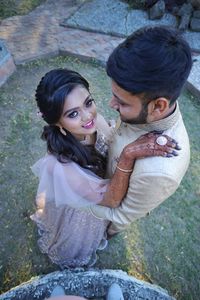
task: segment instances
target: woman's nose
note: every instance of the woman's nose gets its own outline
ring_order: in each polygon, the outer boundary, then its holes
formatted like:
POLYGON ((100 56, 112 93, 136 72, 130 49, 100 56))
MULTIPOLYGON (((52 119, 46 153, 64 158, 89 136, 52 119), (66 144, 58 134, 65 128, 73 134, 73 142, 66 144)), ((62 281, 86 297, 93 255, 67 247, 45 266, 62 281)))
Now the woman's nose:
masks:
POLYGON ((91 113, 87 111, 84 111, 82 115, 82 120, 85 121, 90 120, 91 116, 91 113))

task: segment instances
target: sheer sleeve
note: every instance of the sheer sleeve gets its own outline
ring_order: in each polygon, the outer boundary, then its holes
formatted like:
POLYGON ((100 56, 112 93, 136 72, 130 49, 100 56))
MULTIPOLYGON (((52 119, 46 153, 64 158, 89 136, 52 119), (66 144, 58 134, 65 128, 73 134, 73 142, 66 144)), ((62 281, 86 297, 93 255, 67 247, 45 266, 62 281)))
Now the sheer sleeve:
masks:
POLYGON ((47 157, 35 164, 32 168, 33 172, 39 177, 39 185, 37 195, 37 202, 50 201, 55 201, 56 206, 59 206, 65 204, 75 208, 79 208, 88 206, 91 204, 98 204, 102 200, 108 184, 109 180, 102 179, 90 171, 82 168, 75 163, 74 162, 70 162, 63 164, 59 162, 52 156, 48 155, 47 157))

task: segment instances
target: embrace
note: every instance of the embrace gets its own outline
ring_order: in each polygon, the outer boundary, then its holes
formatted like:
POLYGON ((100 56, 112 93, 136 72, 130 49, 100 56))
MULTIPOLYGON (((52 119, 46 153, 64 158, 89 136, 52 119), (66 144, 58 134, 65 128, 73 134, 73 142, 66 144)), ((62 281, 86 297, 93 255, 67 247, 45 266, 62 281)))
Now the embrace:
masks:
POLYGON ((192 66, 191 50, 186 42, 177 31, 163 27, 148 27, 136 31, 117 47, 111 54, 107 62, 106 71, 111 80, 112 91, 113 95, 109 106, 119 112, 119 119, 113 127, 97 112, 95 102, 89 90, 89 83, 77 72, 66 69, 58 69, 49 71, 41 80, 36 91, 36 100, 40 115, 47 124, 43 129, 42 138, 47 143, 47 155, 39 160, 32 168, 33 172, 39 177, 39 185, 36 198, 37 211, 30 217, 36 222, 40 236, 38 242, 41 251, 47 254, 51 260, 62 268, 66 268, 95 265, 96 259, 96 251, 104 249, 108 243, 107 239, 126 228, 130 223, 146 215, 174 193, 178 187, 189 165, 190 154, 188 137, 179 108, 177 100, 188 77, 192 66))

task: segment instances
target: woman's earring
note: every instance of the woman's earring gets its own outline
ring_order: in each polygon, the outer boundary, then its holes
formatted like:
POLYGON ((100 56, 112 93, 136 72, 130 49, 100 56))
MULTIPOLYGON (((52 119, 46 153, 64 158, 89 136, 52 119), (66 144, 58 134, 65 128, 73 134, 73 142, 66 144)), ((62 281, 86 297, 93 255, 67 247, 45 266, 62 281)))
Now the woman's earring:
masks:
POLYGON ((59 127, 61 134, 65 136, 67 135, 66 131, 61 127, 59 127))

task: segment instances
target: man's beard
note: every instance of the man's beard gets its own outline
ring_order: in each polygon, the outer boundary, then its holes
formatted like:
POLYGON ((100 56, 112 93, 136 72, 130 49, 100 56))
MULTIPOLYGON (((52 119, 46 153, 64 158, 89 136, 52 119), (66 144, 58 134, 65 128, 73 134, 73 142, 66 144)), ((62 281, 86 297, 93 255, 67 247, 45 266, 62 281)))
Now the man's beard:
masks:
POLYGON ((124 118, 120 115, 121 120, 125 123, 132 124, 145 124, 147 123, 148 109, 148 103, 143 103, 142 109, 141 110, 138 116, 132 119, 128 119, 124 118))

